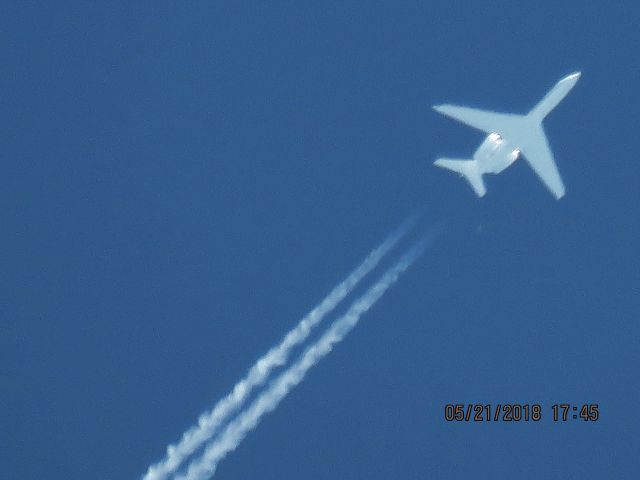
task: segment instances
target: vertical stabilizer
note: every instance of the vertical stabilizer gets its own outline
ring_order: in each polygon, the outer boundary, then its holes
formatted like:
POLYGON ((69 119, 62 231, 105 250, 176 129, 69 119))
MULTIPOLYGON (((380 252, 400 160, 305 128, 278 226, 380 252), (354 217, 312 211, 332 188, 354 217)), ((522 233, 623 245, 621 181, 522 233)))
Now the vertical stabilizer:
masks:
POLYGON ((466 179, 479 197, 483 197, 486 193, 486 189, 482 177, 482 173, 479 171, 476 160, 464 160, 441 158, 435 161, 434 164, 439 167, 451 170, 458 173, 466 179))
POLYGON ((555 108, 576 84, 580 77, 580 72, 576 72, 561 79, 530 112, 528 116, 540 122, 555 108))

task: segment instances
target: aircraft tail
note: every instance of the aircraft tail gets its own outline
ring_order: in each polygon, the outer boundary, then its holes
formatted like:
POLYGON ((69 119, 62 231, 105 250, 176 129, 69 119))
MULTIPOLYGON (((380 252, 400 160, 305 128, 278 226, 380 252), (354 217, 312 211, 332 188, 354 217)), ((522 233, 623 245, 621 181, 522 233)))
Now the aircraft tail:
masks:
POLYGON ((474 160, 464 160, 441 158, 434 162, 435 165, 458 173, 466 179, 479 197, 483 197, 486 193, 486 188, 482 179, 482 175, 477 166, 477 162, 474 160))
POLYGON ((576 72, 561 79, 544 97, 531 111, 528 116, 540 123, 562 100, 576 84, 580 77, 580 72, 576 72))

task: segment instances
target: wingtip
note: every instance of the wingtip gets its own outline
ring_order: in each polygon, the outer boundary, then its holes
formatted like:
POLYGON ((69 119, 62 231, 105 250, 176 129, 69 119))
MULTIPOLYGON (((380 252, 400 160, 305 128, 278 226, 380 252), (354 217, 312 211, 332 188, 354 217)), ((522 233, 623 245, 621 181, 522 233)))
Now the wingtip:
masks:
POLYGON ((572 83, 576 83, 579 80, 581 76, 581 72, 579 71, 577 71, 567 76, 565 79, 574 82, 572 83))
POLYGON ((558 200, 562 199, 565 195, 566 192, 564 186, 561 186, 559 189, 554 191, 553 193, 556 199, 557 200, 558 200))
POLYGON ((432 109, 437 112, 441 114, 447 116, 451 116, 448 114, 448 110, 451 105, 447 104, 439 104, 441 105, 436 105, 432 106, 432 109))
POLYGON ((433 165, 442 168, 446 168, 444 163, 443 163, 442 159, 438 159, 433 162, 433 165))

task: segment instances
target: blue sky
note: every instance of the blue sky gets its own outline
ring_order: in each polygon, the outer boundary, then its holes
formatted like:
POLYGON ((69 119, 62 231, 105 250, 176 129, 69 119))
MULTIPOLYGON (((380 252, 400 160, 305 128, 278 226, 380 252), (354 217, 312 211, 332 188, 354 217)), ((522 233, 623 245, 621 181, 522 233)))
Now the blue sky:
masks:
POLYGON ((0 17, 0 96, 3 167, 0 182, 2 226, 0 320, 0 458, 7 478, 136 479, 175 439, 373 247, 415 209, 424 210, 422 226, 443 222, 447 229, 427 253, 260 427, 220 467, 217 478, 630 478, 637 476, 639 443, 638 323, 640 166, 636 158, 640 112, 639 9, 635 2, 420 2, 117 2, 13 2, 0 17), (436 114, 430 105, 449 102, 515 112, 526 112, 559 78, 576 70, 584 72, 577 86, 544 123, 567 189, 567 197, 555 202, 523 161, 487 181, 488 195, 479 201, 465 183, 431 165, 436 157, 471 155, 483 135, 436 114), (442 418, 445 403, 600 403, 601 419, 595 423, 450 424, 442 418))

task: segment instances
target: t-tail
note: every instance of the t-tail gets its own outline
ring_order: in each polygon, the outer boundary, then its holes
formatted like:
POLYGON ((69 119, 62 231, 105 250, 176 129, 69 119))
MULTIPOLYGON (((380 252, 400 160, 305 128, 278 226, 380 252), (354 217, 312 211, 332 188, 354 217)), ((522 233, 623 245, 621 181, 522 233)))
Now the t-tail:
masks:
POLYGON ((483 197, 486 193, 486 188, 482 178, 482 174, 478 168, 476 160, 465 160, 441 158, 434 162, 435 165, 458 173, 467 180, 475 192, 479 197, 483 197))

